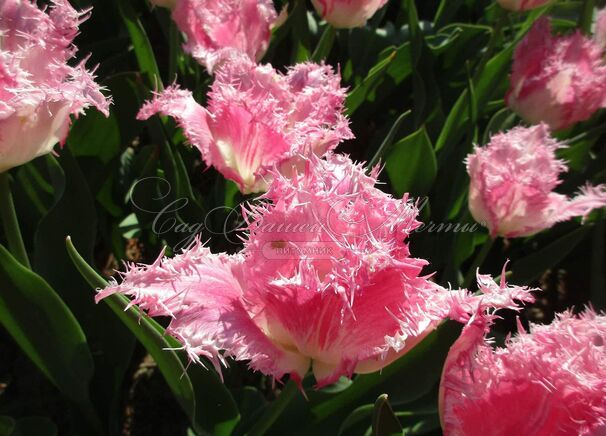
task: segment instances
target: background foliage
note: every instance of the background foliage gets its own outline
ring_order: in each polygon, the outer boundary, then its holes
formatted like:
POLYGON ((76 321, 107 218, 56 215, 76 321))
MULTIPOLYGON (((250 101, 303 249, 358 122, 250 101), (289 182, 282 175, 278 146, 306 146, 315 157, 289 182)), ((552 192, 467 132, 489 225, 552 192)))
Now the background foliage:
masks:
MULTIPOLYGON (((224 373, 224 384, 215 372, 187 362, 174 340, 163 335, 162 326, 131 309, 125 312, 126 301, 117 296, 95 306, 92 288, 101 287, 123 260, 153 262, 164 245, 177 249, 189 235, 180 224, 202 223, 194 228, 214 251, 237 251, 234 233, 222 234, 224 223, 234 229, 240 218, 229 210, 245 200, 233 184, 202 164, 198 152, 184 145, 183 136, 171 120, 155 117, 146 122, 135 121, 136 111, 153 90, 174 82, 194 91, 195 98, 202 103, 212 78, 181 49, 181 37, 166 9, 153 8, 143 0, 71 0, 79 8, 93 7, 92 19, 83 24, 77 42, 81 58, 91 53, 89 64, 99 64, 97 75, 114 100, 109 119, 94 111, 74 121, 68 141, 57 157, 45 156, 11 171, 11 186, 32 267, 31 272, 0 247, 0 434, 27 435, 78 434, 352 434, 377 433, 440 434, 436 388, 445 355, 460 329, 446 322, 411 352, 379 373, 360 376, 316 392, 305 379, 306 399, 291 383, 281 386, 235 362, 224 373), (162 229, 154 220, 165 206, 162 229), (65 236, 71 235, 70 252, 65 247, 65 236)), ((275 30, 265 61, 280 69, 299 61, 324 59, 339 68, 348 91, 347 109, 356 139, 337 148, 357 160, 384 163, 382 189, 397 195, 428 196, 421 215, 424 223, 473 223, 467 208, 468 177, 462 160, 475 144, 485 144, 491 134, 521 122, 503 104, 514 47, 538 16, 549 13, 558 32, 572 31, 577 26, 589 30, 593 1, 560 1, 527 14, 506 14, 493 3, 482 0, 392 0, 363 28, 337 32, 332 46, 319 42, 327 27, 304 0, 292 0, 287 22, 275 30)), ((604 216, 595 212, 583 228, 575 221, 560 224, 535 236, 486 245, 487 231, 479 226, 475 232, 425 231, 412 235, 412 254, 429 260, 440 284, 462 285, 480 262, 483 272, 498 275, 505 260, 510 258, 511 283, 541 286, 544 291, 524 315, 534 321, 551 321, 554 312, 591 302, 597 310, 606 308, 604 216)), ((606 183, 605 115, 601 110, 592 119, 558 135, 571 146, 560 153, 571 165, 560 192, 571 193, 583 182, 606 183)), ((508 317, 495 328, 497 341, 512 327, 508 317)))

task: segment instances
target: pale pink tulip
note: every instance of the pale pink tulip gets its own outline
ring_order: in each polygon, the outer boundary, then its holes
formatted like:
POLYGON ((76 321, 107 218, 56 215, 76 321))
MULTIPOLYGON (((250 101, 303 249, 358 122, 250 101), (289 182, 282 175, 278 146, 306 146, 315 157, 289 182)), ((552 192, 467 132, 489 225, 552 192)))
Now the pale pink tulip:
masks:
POLYGON ((517 307, 513 300, 532 301, 528 289, 496 284, 486 276, 479 276, 482 296, 472 296, 465 291, 447 291, 420 273, 427 261, 411 257, 406 237, 421 223, 416 221, 417 207, 405 199, 395 199, 375 187, 377 171, 367 175, 363 167, 353 164, 346 156, 330 155, 324 160, 313 156, 306 160, 304 169, 288 178, 276 172, 269 191, 245 213, 248 233, 241 253, 231 256, 212 254, 198 242, 173 259, 158 259, 152 266, 132 265, 120 284, 115 283, 98 294, 97 301, 116 292, 134 297, 133 302, 153 316, 168 315, 173 317, 167 331, 179 339, 193 361, 203 356, 211 360, 218 370, 225 356, 250 361, 250 367, 278 379, 287 374, 300 381, 311 368, 319 386, 331 384, 343 376, 376 371, 410 350, 446 317, 467 323, 471 314, 493 307, 517 307))
POLYGON ((578 316, 563 312, 551 325, 531 325, 531 331, 526 333, 520 324, 517 336, 507 340, 505 348, 494 348, 486 338, 489 321, 478 315, 465 327, 461 336, 451 348, 443 370, 439 396, 441 420, 444 434, 448 436, 486 435, 497 436, 521 435, 534 436, 577 435, 604 435, 606 430, 606 317, 589 310, 578 316))
POLYGON ((94 106, 107 115, 109 102, 102 94, 91 73, 85 69, 83 61, 72 67, 68 63, 75 54, 76 48, 72 43, 78 32, 78 25, 87 18, 87 12, 78 12, 71 7, 67 0, 55 0, 47 13, 39 9, 31 0, 0 0, 0 172, 27 162, 39 156, 49 153, 57 143, 65 141, 70 123, 70 114, 78 115, 87 107, 94 106))
POLYGON ((565 221, 576 216, 585 216, 594 209, 606 206, 606 187, 602 185, 595 187, 587 186, 581 189, 581 193, 572 199, 552 191, 560 184, 559 174, 567 170, 566 164, 556 158, 555 151, 564 146, 551 137, 547 125, 541 124, 530 128, 518 127, 506 133, 500 133, 492 137, 490 143, 484 147, 476 147, 475 151, 466 158, 467 168, 470 178, 469 207, 474 219, 489 228, 492 237, 500 236, 508 238, 530 235, 553 226, 557 222, 565 221))
POLYGON ((606 65, 603 58, 603 48, 595 41, 586 37, 579 32, 564 36, 552 36, 550 21, 546 18, 541 18, 535 24, 523 41, 516 47, 509 89, 506 96, 506 102, 509 107, 529 123, 537 124, 541 122, 547 123, 552 130, 564 129, 580 121, 586 120, 599 109, 606 106, 606 65))
POLYGON ((382 7, 387 3, 387 0, 312 0, 312 3, 319 15, 335 28, 352 28, 364 26, 369 19, 382 7))
POLYGON ((545 5, 549 3, 554 0, 497 0, 500 6, 507 10, 520 12, 521 11, 526 11, 540 7, 545 5))
POLYGON ((272 27, 277 18, 277 14, 271 0, 151 0, 155 5, 171 8, 173 19, 186 38, 184 50, 189 53, 212 74, 216 65, 221 63, 232 50, 247 56, 254 62, 259 61, 265 53, 269 45, 272 27))
POLYGON ((145 119, 158 111, 176 118, 190 142, 199 149, 206 163, 213 166, 225 176, 238 184, 243 193, 264 191, 270 178, 268 171, 276 166, 284 173, 290 173, 300 160, 300 155, 316 154, 320 156, 332 149, 341 141, 352 137, 347 120, 343 114, 345 90, 340 87, 340 77, 329 66, 312 64, 300 64, 291 68, 286 75, 278 73, 269 65, 257 65, 241 57, 234 57, 217 71, 206 108, 197 104, 189 91, 169 88, 141 109, 139 119, 145 119))

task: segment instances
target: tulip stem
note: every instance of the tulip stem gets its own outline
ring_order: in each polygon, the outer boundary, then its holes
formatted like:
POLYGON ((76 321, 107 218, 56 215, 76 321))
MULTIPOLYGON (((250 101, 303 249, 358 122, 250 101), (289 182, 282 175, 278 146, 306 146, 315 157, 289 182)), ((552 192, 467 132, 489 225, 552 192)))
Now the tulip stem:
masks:
POLYGON ((292 400, 298 392, 298 387, 296 383, 291 380, 287 384, 277 399, 272 403, 268 407, 260 418, 253 427, 247 434, 247 436, 260 436, 266 433, 292 400))
POLYGON ((508 19, 508 13, 503 9, 499 7, 498 15, 491 34, 486 50, 483 55, 478 64, 473 78, 475 83, 480 77, 486 65, 491 58, 502 33, 502 30, 508 19))
POLYGON ((473 280, 479 267, 481 267, 488 254, 493 246, 495 240, 489 236, 477 254, 464 279, 463 288, 468 288, 473 280))
POLYGON ((9 172, 5 172, 0 173, 0 214, 8 243, 9 249, 18 261, 28 268, 32 268, 30 264, 21 233, 10 188, 9 172))
POLYGON ((326 59, 330 53, 332 49, 334 42, 336 34, 336 29, 328 23, 311 57, 311 61, 317 63, 322 61, 326 59))

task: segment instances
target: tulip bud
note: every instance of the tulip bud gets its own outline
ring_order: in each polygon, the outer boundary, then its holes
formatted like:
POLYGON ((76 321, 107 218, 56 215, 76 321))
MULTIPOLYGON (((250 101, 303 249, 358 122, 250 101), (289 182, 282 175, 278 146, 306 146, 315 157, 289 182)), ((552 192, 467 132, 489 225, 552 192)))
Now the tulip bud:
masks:
POLYGON ((552 191, 560 183, 559 174, 567 170, 565 163, 556 158, 555 151, 565 146, 551 137, 545 123, 530 128, 518 127, 506 133, 493 136, 490 143, 484 147, 479 147, 467 157, 467 169, 470 177, 469 207, 474 219, 488 227, 492 236, 517 237, 530 235, 576 216, 586 216, 592 209, 606 206, 606 187, 602 186, 582 188, 582 193, 572 199, 552 191))
POLYGON ((0 1, 0 172, 27 162, 39 156, 49 153, 57 143, 65 141, 70 123, 70 115, 82 113, 87 107, 94 106, 107 115, 109 102, 103 95, 91 72, 86 70, 83 63, 73 66, 68 63, 76 51, 73 41, 77 34, 79 25, 87 16, 72 8, 67 0, 55 0, 47 13, 37 7, 34 2, 14 0, 0 1))
POLYGON ((335 28, 352 28, 364 26, 367 21, 376 13, 376 11, 386 4, 387 0, 313 0, 311 1, 319 15, 335 28))
POLYGON ((579 32, 564 36, 552 36, 550 22, 546 19, 539 19, 515 51, 509 90, 506 96, 506 102, 509 107, 526 121, 533 124, 544 122, 553 130, 565 129, 580 121, 587 120, 597 110, 606 106, 606 66, 602 57, 603 51, 599 44, 579 32))

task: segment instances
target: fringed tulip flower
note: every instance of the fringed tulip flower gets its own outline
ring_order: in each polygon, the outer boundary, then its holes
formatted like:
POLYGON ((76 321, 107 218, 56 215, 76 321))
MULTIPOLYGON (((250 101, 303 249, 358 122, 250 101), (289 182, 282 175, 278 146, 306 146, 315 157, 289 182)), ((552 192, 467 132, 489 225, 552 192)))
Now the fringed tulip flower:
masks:
POLYGON ((91 73, 84 68, 84 61, 74 66, 68 64, 76 51, 73 41, 77 34, 79 24, 86 19, 86 12, 78 12, 71 7, 67 0, 54 0, 47 14, 29 0, 0 0, 0 172, 27 162, 37 157, 51 152, 55 144, 65 140, 70 123, 70 115, 77 115, 90 106, 94 106, 107 115, 109 102, 102 94, 91 73))
POLYGON ((554 0, 497 0, 500 6, 507 10, 519 12, 522 11, 526 11, 540 7, 545 5, 549 3, 554 0))
POLYGON ((167 331, 179 339, 193 360, 206 356, 218 370, 225 357, 250 361, 250 367, 278 379, 287 374, 300 381, 311 367, 319 386, 331 384, 343 376, 376 371, 411 349, 448 316, 466 323, 470 314, 488 307, 516 307, 512 300, 532 300, 527 289, 499 285, 480 275, 481 296, 471 296, 465 291, 447 291, 420 274, 427 262, 410 256, 407 237, 418 226, 416 206, 405 199, 397 200, 375 188, 376 170, 367 176, 364 169, 343 156, 329 155, 325 161, 313 156, 306 160, 304 171, 289 178, 275 172, 273 183, 261 202, 245 213, 248 233, 242 253, 234 255, 212 254, 198 242, 173 259, 159 259, 152 265, 131 266, 120 284, 115 283, 98 294, 97 301, 117 292, 134 297, 133 302, 153 316, 166 315, 173 317, 167 331))
POLYGON ((570 313, 561 314, 551 325, 531 325, 531 332, 525 332, 520 325, 518 335, 508 340, 505 348, 495 348, 485 338, 488 323, 479 315, 465 327, 461 336, 451 348, 443 370, 439 396, 441 420, 444 434, 448 436, 485 435, 518 435, 539 436, 572 435, 603 435, 606 431, 606 317, 588 310, 576 317, 570 313))
POLYGON ((155 5, 172 8, 172 18, 186 38, 184 50, 189 53, 212 73, 216 65, 222 61, 232 51, 240 52, 254 62, 259 61, 265 53, 269 45, 272 27, 277 18, 277 14, 271 0, 151 0, 155 5))
POLYGON ((382 7, 387 3, 387 0, 312 0, 312 3, 319 15, 335 28, 352 28, 364 26, 369 19, 382 7))
POLYGON ((564 129, 578 122, 586 120, 597 110, 606 106, 606 65, 603 58, 603 49, 598 42, 586 37, 579 32, 564 36, 552 36, 550 22, 546 17, 538 20, 523 41, 516 47, 509 89, 506 96, 506 102, 509 107, 529 123, 537 124, 541 122, 547 123, 552 130, 564 129))
POLYGON ((558 186, 560 173, 567 170, 566 164, 556 158, 555 151, 564 146, 550 136, 548 128, 544 123, 530 128, 519 127, 492 137, 490 143, 484 147, 476 147, 475 151, 466 158, 467 170, 470 176, 469 207, 474 219, 489 228, 492 237, 500 236, 508 238, 530 235, 576 216, 585 216, 594 209, 606 206, 606 187, 602 185, 595 187, 587 186, 581 189, 581 193, 572 199, 552 191, 558 186))
POLYGON ((332 149, 341 141, 352 137, 343 109, 345 90, 340 87, 340 77, 328 65, 300 64, 291 68, 286 75, 279 74, 269 65, 260 66, 240 57, 235 57, 218 70, 205 108, 197 104, 189 91, 169 88, 141 109, 139 118, 144 119, 158 112, 175 117, 179 123, 190 143, 197 147, 208 165, 213 166, 227 178, 236 182, 243 193, 265 191, 269 177, 269 172, 275 165, 282 173, 290 173, 300 160, 300 155, 316 154, 320 156, 332 149))

